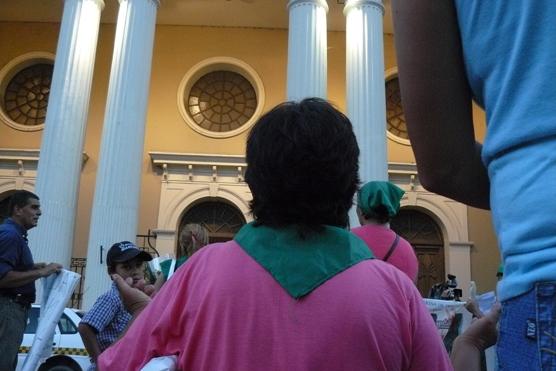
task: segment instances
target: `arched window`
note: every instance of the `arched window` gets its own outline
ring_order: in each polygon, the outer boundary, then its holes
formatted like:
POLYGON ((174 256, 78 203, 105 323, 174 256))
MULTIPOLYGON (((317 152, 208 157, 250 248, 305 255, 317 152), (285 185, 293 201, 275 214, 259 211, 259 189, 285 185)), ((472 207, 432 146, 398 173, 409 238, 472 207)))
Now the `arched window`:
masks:
POLYGON ((199 224, 206 228, 209 232, 209 243, 227 241, 233 239, 234 236, 246 222, 242 213, 239 209, 223 200, 210 200, 202 201, 195 204, 187 210, 181 219, 177 236, 181 235, 181 231, 184 225, 194 223, 199 224))
POLYGON ((402 237, 409 241, 415 250, 419 263, 419 269, 417 286, 422 296, 427 297, 432 285, 445 281, 444 242, 441 230, 433 218, 424 213, 414 209, 401 209, 399 213, 391 222, 391 228, 402 237))
POLYGON ((401 97, 398 78, 396 76, 386 81, 385 87, 387 112, 387 130, 396 137, 407 141, 409 138, 407 131, 406 122, 401 100, 401 97))

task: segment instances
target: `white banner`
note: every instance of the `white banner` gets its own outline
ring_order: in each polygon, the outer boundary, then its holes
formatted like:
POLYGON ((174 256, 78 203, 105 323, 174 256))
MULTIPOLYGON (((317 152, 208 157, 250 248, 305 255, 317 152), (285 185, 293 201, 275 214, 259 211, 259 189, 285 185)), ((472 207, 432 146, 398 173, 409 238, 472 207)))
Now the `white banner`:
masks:
POLYGON ((32 371, 36 370, 41 361, 50 356, 52 351, 53 338, 57 324, 76 286, 79 281, 80 275, 74 272, 63 269, 60 273, 51 275, 41 279, 42 288, 41 293, 41 304, 40 315, 37 330, 30 350, 23 364, 22 371, 32 371))

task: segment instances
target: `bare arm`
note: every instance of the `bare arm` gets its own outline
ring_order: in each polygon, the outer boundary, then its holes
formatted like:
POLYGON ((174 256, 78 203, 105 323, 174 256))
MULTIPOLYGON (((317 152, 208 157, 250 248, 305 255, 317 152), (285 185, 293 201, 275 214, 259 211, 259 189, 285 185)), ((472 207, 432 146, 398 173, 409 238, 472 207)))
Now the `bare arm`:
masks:
POLYGON ((41 277, 45 277, 53 273, 59 272, 63 267, 59 264, 55 263, 51 263, 39 269, 35 269, 27 271, 11 271, 7 272, 5 276, 0 280, 0 288, 10 288, 22 286, 29 283, 33 282, 41 277))
POLYGON ((481 145, 475 141, 472 114, 472 96, 466 76, 456 14, 453 2, 449 0, 392 0, 397 55, 402 97, 409 134, 416 159, 421 182, 428 190, 476 207, 489 209, 489 182, 486 170, 481 160, 481 145))
POLYGON ((101 349, 96 337, 96 333, 94 329, 90 325, 83 323, 79 323, 78 330, 83 341, 85 347, 89 355, 96 364, 96 362, 98 357, 101 353, 101 349))

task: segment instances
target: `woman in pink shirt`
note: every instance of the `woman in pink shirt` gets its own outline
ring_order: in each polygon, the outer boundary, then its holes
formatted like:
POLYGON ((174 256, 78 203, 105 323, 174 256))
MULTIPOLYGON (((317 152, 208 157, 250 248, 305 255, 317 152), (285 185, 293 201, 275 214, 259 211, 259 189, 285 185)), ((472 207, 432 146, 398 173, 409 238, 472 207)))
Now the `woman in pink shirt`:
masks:
POLYGON ((262 116, 253 128, 247 142, 246 160, 248 165, 246 180, 254 196, 251 205, 254 221, 244 226, 232 241, 209 245, 193 255, 151 301, 116 277, 129 309, 136 317, 124 337, 102 354, 99 361, 100 370, 138 370, 154 357, 176 355, 178 370, 242 371, 259 370, 293 371, 362 370, 418 370, 437 371, 453 369, 434 323, 412 281, 397 269, 377 259, 362 241, 347 230, 348 214, 358 182, 358 147, 349 119, 325 101, 315 98, 282 104, 262 116))
POLYGON ((363 240, 372 251, 375 257, 391 264, 406 274, 413 282, 417 282, 419 264, 413 248, 409 242, 390 229, 389 225, 391 218, 397 215, 404 192, 401 188, 387 181, 372 181, 365 184, 358 193, 357 212, 361 227, 353 228, 352 232, 363 240))

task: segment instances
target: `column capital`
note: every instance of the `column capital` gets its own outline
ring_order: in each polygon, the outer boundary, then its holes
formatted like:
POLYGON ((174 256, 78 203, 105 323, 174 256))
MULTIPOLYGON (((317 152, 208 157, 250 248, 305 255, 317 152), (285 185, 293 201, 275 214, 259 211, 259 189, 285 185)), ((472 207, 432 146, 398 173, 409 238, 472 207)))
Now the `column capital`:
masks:
POLYGON ((306 4, 313 4, 321 7, 325 9, 326 13, 329 10, 328 5, 326 0, 289 0, 287 7, 288 7, 288 10, 297 5, 306 4))
POLYGON ((369 6, 378 8, 381 12, 384 17, 385 9, 382 0, 347 0, 343 11, 344 15, 347 15, 352 9, 359 8, 365 6, 369 6))
MULTIPOLYGON (((154 4, 158 9, 160 6, 161 0, 144 0, 147 1, 154 3, 154 4)), ((117 1, 121 4, 124 1, 132 1, 130 0, 119 0, 117 1)))
MULTIPOLYGON (((100 10, 103 10, 104 8, 104 0, 86 0, 88 1, 96 4, 100 10)), ((64 2, 71 1, 77 2, 82 0, 64 0, 64 2)))
POLYGON ((104 0, 88 0, 92 2, 93 2, 98 6, 101 11, 104 9, 105 5, 105 4, 104 0))

